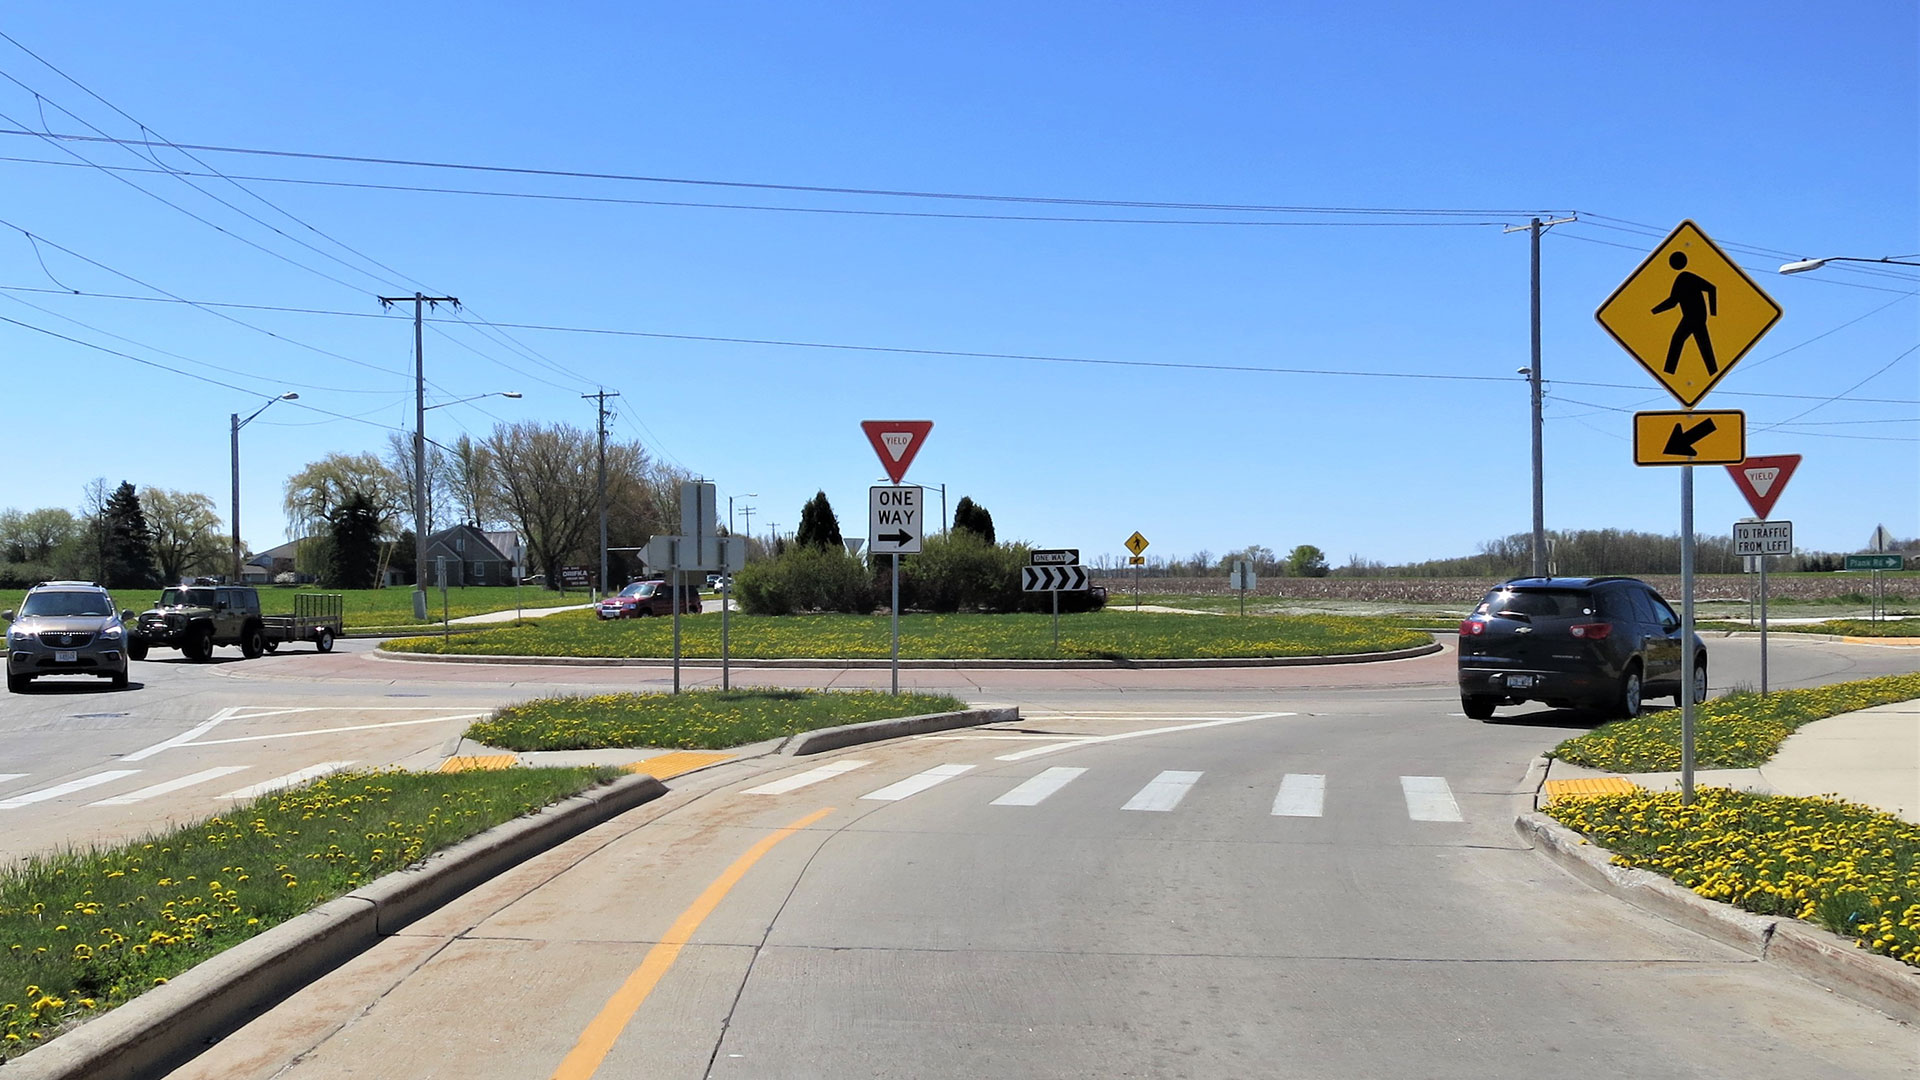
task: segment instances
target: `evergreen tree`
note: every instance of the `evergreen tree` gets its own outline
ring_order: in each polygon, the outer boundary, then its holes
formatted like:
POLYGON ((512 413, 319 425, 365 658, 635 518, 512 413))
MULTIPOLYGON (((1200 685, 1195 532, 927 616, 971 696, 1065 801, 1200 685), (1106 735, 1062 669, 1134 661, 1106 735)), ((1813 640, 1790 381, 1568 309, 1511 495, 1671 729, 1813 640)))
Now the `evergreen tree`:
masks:
POLYGON ((963 496, 955 506, 951 529, 972 532, 990 545, 996 543, 994 527, 991 515, 985 508, 976 503, 969 497, 963 496))
POLYGON ((324 577, 326 586, 334 588, 369 588, 374 586, 378 571, 381 524, 381 514, 374 500, 365 492, 355 491, 348 494, 341 504, 327 515, 331 541, 327 548, 328 560, 324 577))
POLYGON ((103 584, 110 588, 149 588, 158 584, 151 535, 135 487, 124 480, 106 501, 101 514, 103 584))
POLYGON ((824 491, 820 491, 803 506, 794 541, 797 546, 841 549, 843 545, 843 536, 836 516, 824 491))

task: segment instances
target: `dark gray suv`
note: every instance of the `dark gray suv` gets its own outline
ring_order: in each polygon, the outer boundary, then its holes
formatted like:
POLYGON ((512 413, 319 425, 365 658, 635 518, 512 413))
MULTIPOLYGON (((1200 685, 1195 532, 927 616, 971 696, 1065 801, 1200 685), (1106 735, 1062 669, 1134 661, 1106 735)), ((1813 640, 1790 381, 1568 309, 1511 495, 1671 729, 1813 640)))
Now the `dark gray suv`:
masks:
MULTIPOLYGON (((1458 677, 1463 712, 1472 719, 1490 720, 1497 706, 1538 700, 1554 707, 1587 709, 1622 718, 1639 716, 1645 698, 1671 695, 1680 703, 1683 659, 1680 616, 1653 588, 1636 579, 1623 577, 1547 578, 1515 578, 1496 586, 1459 626, 1458 677)), ((1694 701, 1704 701, 1707 693, 1707 654, 1697 634, 1692 640, 1694 701)))
POLYGON ((115 688, 128 685, 127 621, 132 619, 132 612, 117 612, 108 590, 94 583, 78 581, 42 582, 29 590, 19 610, 0 613, 9 623, 6 633, 8 691, 22 693, 34 678, 44 675, 77 674, 109 678, 115 688))

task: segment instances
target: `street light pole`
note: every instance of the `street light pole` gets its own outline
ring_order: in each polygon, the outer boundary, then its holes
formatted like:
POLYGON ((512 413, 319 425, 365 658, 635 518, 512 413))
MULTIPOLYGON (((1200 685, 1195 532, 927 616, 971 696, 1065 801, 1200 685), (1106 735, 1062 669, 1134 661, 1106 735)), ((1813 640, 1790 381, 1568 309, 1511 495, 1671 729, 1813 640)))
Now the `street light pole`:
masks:
POLYGON ((239 430, 279 400, 295 400, 299 396, 297 392, 288 392, 272 398, 243 420, 237 413, 230 414, 231 460, 232 483, 231 494, 231 524, 232 528, 231 547, 231 583, 240 584, 242 575, 242 545, 240 529, 239 436, 239 430))
POLYGON ((1905 258, 1887 257, 1873 258, 1851 257, 1825 257, 1799 260, 1782 265, 1778 272, 1782 274, 1795 274, 1819 269, 1829 263, 1839 261, 1872 263, 1905 266, 1920 266, 1920 262, 1915 262, 1905 258))
MULTIPOLYGON (((734 531, 734 504, 735 496, 729 494, 728 499, 729 510, 728 527, 729 535, 736 535, 734 531)), ((744 493, 739 497, 743 498, 758 497, 758 493, 744 493)), ((750 514, 752 508, 747 508, 747 512, 750 514)))
POLYGON ((423 305, 448 302, 458 306, 459 302, 455 297, 427 297, 417 292, 410 297, 378 297, 383 306, 407 300, 413 301, 415 308, 414 324, 416 352, 416 425, 413 441, 414 484, 412 496, 416 535, 415 586, 412 597, 414 619, 423 621, 427 618, 426 503, 424 414, 426 410, 424 388, 423 305))

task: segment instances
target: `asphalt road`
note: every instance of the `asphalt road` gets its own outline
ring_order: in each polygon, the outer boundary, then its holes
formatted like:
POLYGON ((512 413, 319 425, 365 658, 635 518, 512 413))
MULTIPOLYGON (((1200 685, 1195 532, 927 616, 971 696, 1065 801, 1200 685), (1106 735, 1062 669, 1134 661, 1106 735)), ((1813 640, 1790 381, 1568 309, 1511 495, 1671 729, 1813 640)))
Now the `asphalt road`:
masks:
MULTIPOLYGON (((672 794, 494 880, 292 998, 175 1074, 178 1078, 490 1077, 1533 1076, 1599 1070, 1640 1077, 1920 1076, 1913 1032, 1804 982, 1590 891, 1526 849, 1511 829, 1519 781, 1534 754, 1592 721, 1539 708, 1487 725, 1459 715, 1449 654, 1372 666, 1161 672, 903 671, 901 684, 1023 709, 1020 724, 860 747, 820 758, 742 761, 672 781, 672 794)), ((283 652, 260 662, 136 665, 136 691, 38 690, 0 707, 0 769, 28 775, 0 783, 10 853, 211 810, 231 788, 330 761, 431 763, 474 710, 541 693, 662 685, 658 669, 505 669, 391 663, 352 649, 324 657, 283 652), (247 770, 117 807, 92 804, 219 767, 247 770), (22 794, 134 768, 82 791, 18 804, 22 794)), ((1774 685, 1803 685, 1914 669, 1913 652, 1776 638, 1774 685)), ((1758 680, 1755 642, 1711 641, 1716 686, 1758 680)), ((780 672, 798 685, 885 685, 886 671, 780 672)), ((689 685, 718 674, 688 668, 689 685)))

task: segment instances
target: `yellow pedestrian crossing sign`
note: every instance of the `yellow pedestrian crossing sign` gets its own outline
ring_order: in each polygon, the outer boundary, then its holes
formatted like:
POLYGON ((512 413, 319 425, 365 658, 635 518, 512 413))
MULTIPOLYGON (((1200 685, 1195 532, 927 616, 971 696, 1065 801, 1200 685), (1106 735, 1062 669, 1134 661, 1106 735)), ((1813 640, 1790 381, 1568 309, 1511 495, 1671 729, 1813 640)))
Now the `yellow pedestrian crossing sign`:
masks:
POLYGON ((1779 320, 1783 310, 1691 220, 1682 222, 1596 311, 1596 318, 1607 332, 1683 405, 1690 408, 1697 404, 1779 320))
POLYGON ((1125 545, 1134 556, 1138 557, 1149 545, 1149 541, 1140 532, 1136 531, 1125 541, 1125 545))

